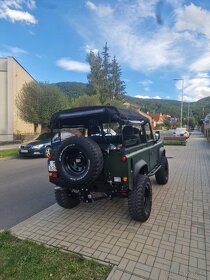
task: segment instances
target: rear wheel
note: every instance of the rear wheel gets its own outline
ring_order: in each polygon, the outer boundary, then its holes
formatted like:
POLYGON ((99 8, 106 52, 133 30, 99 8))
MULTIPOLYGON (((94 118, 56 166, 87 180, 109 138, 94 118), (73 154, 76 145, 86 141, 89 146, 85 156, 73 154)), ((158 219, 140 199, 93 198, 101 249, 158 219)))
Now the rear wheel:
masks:
POLYGON ((55 198, 58 205, 64 208, 69 209, 76 207, 80 202, 79 197, 75 194, 67 190, 59 188, 60 189, 55 189, 55 198))
POLYGON ((149 178, 147 175, 143 175, 139 174, 136 181, 136 185, 134 186, 132 191, 129 192, 128 201, 128 206, 130 215, 133 219, 137 221, 144 222, 149 218, 152 206, 152 186, 149 178))
POLYGON ((156 181, 158 184, 162 184, 163 185, 167 183, 168 182, 169 174, 169 170, 168 161, 166 157, 167 156, 162 156, 161 163, 161 168, 156 172, 155 177, 156 177, 156 181))

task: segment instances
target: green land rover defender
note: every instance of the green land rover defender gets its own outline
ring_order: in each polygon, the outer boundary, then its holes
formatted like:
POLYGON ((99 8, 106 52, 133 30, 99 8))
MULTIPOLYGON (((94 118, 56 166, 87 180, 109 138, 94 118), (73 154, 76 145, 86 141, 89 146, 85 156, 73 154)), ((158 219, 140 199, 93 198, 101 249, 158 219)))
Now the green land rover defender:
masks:
POLYGON ((149 177, 155 175, 157 183, 162 185, 167 183, 169 174, 168 163, 165 150, 158 134, 154 135, 148 118, 139 113, 124 109, 120 109, 113 106, 89 106, 59 111, 52 116, 50 126, 52 130, 69 130, 76 135, 62 141, 60 135, 60 142, 52 145, 52 149, 48 159, 49 181, 55 185, 55 197, 58 204, 65 208, 72 208, 78 205, 80 201, 89 202, 103 198, 111 198, 115 195, 123 196, 128 198, 128 207, 130 215, 134 220, 144 222, 149 218, 152 206, 152 187, 149 177), (102 196, 95 195, 98 193, 103 194, 102 196))

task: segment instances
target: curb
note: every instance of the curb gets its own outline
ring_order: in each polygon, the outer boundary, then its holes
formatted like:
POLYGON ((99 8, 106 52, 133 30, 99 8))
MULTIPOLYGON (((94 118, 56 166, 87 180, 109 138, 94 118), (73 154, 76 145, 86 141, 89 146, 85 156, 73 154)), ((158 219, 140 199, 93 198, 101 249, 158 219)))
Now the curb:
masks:
POLYGON ((106 279, 107 280, 112 280, 113 278, 113 276, 116 270, 117 270, 117 266, 115 265, 106 279))

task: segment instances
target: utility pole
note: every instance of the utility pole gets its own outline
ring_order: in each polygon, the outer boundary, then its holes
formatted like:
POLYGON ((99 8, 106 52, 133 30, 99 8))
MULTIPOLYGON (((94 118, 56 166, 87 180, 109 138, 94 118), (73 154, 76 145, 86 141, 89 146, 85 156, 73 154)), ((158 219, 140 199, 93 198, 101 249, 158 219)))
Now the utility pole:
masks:
POLYGON ((180 126, 182 129, 182 123, 183 125, 182 121, 183 117, 183 100, 184 86, 184 79, 182 78, 178 78, 180 79, 172 79, 174 80, 178 80, 182 81, 181 94, 181 105, 180 120, 180 126))

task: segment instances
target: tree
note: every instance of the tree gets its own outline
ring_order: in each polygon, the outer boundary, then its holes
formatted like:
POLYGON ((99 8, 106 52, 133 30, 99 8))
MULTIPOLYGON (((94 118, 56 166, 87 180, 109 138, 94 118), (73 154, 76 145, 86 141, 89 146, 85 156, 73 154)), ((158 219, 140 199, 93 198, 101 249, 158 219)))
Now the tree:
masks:
POLYGON ((104 48, 103 47, 102 58, 103 56, 102 65, 102 80, 102 90, 101 99, 102 103, 106 101, 108 99, 112 99, 111 87, 110 83, 111 75, 111 66, 112 68, 110 61, 109 49, 106 41, 104 48))
POLYGON ((89 72, 87 76, 88 80, 88 95, 100 95, 102 86, 103 75, 102 70, 102 61, 101 57, 99 53, 96 55, 94 52, 90 51, 90 52, 87 56, 87 60, 90 65, 90 74, 89 72))
POLYGON ((125 93, 125 89, 126 87, 124 81, 121 81, 121 69, 119 64, 117 61, 115 55, 112 61, 111 68, 110 86, 111 90, 111 98, 114 99, 121 99, 122 97, 125 93))
POLYGON ((90 65, 90 72, 87 76, 88 80, 89 95, 99 95, 101 104, 105 104, 108 101, 116 99, 120 99, 120 98, 125 92, 125 83, 121 79, 121 71, 120 66, 117 61, 115 56, 110 64, 109 47, 108 49, 107 42, 104 47, 101 56, 100 53, 96 54, 91 51, 87 56, 87 60, 90 65))
POLYGON ((75 100, 71 105, 73 107, 89 106, 100 105, 101 105, 99 96, 98 95, 94 95, 88 96, 89 95, 85 95, 83 96, 82 96, 75 100))
POLYGON ((60 89, 56 86, 45 83, 30 82, 24 85, 16 100, 16 103, 20 113, 21 118, 27 122, 33 123, 36 127, 39 123, 44 127, 48 126, 52 114, 62 109, 65 109, 69 107, 69 100, 60 89))

